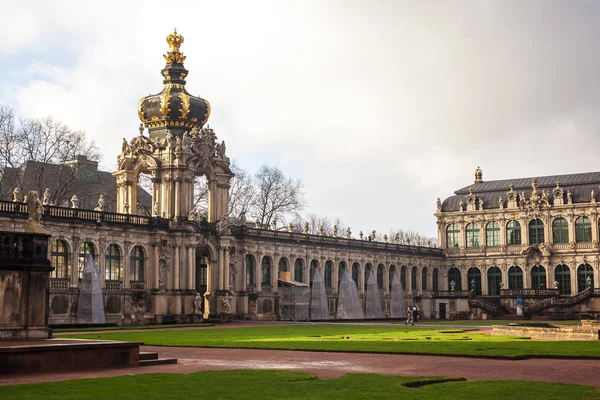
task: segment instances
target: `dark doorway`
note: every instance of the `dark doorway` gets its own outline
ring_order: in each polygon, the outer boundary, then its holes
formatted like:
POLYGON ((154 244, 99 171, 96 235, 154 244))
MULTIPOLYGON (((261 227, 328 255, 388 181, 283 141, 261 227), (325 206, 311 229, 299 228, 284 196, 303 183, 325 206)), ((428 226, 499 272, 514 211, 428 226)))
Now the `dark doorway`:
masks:
POLYGON ((445 320, 446 318, 446 304, 444 303, 440 303, 439 306, 439 319, 441 319, 445 320))
MULTIPOLYGON (((195 269, 195 288, 198 293, 203 297, 207 290, 208 256, 205 254, 198 254, 196 258, 195 269)), ((201 305, 202 312, 204 312, 204 300, 201 305)))

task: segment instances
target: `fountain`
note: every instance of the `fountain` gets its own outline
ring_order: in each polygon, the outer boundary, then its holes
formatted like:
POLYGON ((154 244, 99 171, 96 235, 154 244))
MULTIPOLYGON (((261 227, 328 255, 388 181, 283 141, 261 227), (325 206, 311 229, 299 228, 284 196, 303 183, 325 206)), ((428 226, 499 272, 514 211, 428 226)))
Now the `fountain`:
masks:
POLYGON ((358 295, 358 291, 356 284, 347 271, 345 271, 339 283, 338 296, 338 303, 336 319, 364 319, 365 317, 364 312, 361 305, 361 301, 358 295))
POLYGON ((106 324, 106 320, 104 306, 101 284, 98 270, 95 264, 93 257, 88 255, 85 260, 85 265, 83 273, 83 278, 80 285, 80 290, 77 314, 77 323, 82 324, 106 324))
POLYGON ((406 319, 406 309, 404 299, 404 292, 401 283, 394 272, 391 285, 390 306, 390 318, 399 318, 406 319))
POLYGON ((310 318, 312 320, 325 320, 329 319, 329 311, 328 302, 326 294, 324 282, 318 269, 319 268, 314 268, 311 295, 310 318))
POLYGON ((365 317, 373 319, 379 319, 383 318, 383 314, 381 305, 380 290, 377 281, 375 280, 371 271, 367 271, 367 277, 366 300, 366 306, 365 317))

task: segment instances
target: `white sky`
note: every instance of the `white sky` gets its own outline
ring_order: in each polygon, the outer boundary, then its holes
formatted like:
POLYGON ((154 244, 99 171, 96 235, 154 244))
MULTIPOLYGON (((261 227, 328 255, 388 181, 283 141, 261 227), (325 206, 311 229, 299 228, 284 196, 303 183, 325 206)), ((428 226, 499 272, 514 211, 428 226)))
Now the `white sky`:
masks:
POLYGON ((209 124, 226 143, 229 155, 242 167, 255 172, 262 163, 280 166, 286 174, 299 178, 304 185, 309 212, 344 220, 356 234, 360 230, 386 232, 391 228, 415 229, 428 236, 436 236, 435 199, 449 197, 454 190, 472 183, 475 167, 481 164, 485 180, 597 170, 600 91, 598 46, 600 7, 599 1, 506 0, 388 1, 165 1, 18 1, 2 6, 3 22, 0 26, 0 104, 12 106, 23 116, 52 116, 77 129, 84 129, 101 147, 103 168, 113 170, 122 139, 136 136, 139 122, 136 107, 140 97, 162 90, 160 71, 164 67, 165 37, 176 27, 185 38, 187 90, 208 100, 213 108, 209 124))

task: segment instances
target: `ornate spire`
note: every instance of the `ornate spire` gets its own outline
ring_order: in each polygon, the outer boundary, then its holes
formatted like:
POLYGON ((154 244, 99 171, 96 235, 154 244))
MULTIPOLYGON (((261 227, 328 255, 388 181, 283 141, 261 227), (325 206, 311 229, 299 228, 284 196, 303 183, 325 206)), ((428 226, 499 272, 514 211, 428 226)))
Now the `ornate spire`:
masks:
POLYGON ((480 167, 478 166, 475 172, 475 182, 473 183, 481 183, 483 182, 482 177, 482 171, 480 167))
POLYGON ((177 33, 175 28, 173 33, 167 36, 166 40, 169 46, 169 50, 167 54, 163 55, 168 64, 176 63, 180 63, 180 64, 184 62, 186 57, 180 51, 180 47, 184 40, 183 36, 177 33))

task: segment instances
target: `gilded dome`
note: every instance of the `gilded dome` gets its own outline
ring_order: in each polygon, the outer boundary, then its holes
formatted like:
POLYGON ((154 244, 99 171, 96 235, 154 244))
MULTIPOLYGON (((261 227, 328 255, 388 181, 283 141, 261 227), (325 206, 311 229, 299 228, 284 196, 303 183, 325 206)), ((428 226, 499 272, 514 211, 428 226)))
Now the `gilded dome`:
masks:
POLYGON ((169 45, 169 51, 164 56, 167 63, 162 72, 164 88, 160 93, 143 97, 138 103, 138 113, 141 120, 151 133, 166 128, 173 130, 175 135, 194 128, 202 128, 210 116, 210 105, 207 100, 189 94, 185 89, 185 78, 189 72, 183 67, 184 56, 179 49, 185 39, 175 30, 173 34, 168 35, 166 40, 169 45))

